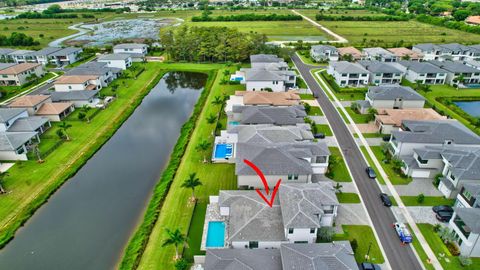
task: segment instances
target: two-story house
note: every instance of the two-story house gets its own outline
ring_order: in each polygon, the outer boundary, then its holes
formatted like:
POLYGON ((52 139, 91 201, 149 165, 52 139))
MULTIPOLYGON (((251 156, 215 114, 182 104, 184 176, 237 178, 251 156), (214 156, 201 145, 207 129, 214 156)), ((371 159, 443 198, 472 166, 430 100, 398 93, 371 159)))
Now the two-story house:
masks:
POLYGON ((244 80, 242 83, 246 84, 246 91, 263 91, 284 92, 290 88, 296 86, 296 72, 289 70, 282 70, 263 68, 251 68, 247 69, 243 69, 244 74, 244 80))
POLYGON ((79 55, 83 52, 83 48, 71 47, 67 47, 60 50, 53 52, 49 54, 48 55, 49 62, 58 66, 64 66, 72 64, 78 61, 79 59, 79 55))
POLYGON ((422 60, 423 58, 423 54, 409 49, 404 47, 401 47, 397 48, 391 48, 387 49, 388 51, 392 53, 396 56, 396 60, 397 62, 403 60, 417 61, 417 62, 422 60))
POLYGON ((445 84, 447 77, 447 71, 436 66, 428 62, 406 61, 398 61, 397 65, 405 74, 405 79, 413 83, 419 82, 422 84, 445 84))
POLYGON ((147 55, 148 51, 148 45, 146 44, 134 43, 125 43, 123 44, 119 44, 114 46, 113 49, 113 53, 116 54, 128 54, 130 55, 133 62, 141 62, 145 60, 145 56, 147 55))
POLYGON ((464 60, 468 58, 469 52, 469 48, 464 45, 456 43, 446 44, 439 44, 425 43, 423 44, 418 44, 413 46, 412 49, 413 51, 421 53, 424 55, 423 60, 427 61, 432 60, 444 61, 448 60, 459 61, 464 60))
POLYGON ((372 107, 376 109, 402 109, 423 108, 425 103, 425 98, 416 92, 411 88, 406 86, 396 85, 383 85, 379 86, 370 86, 365 96, 365 101, 372 107))
POLYGON ((281 126, 290 125, 295 125, 298 123, 304 123, 304 119, 307 115, 303 106, 299 105, 294 106, 282 107, 260 106, 235 106, 232 111, 231 118, 228 118, 231 124, 235 125, 240 124, 246 125, 267 124, 277 125, 281 126))
POLYGON ((120 69, 125 70, 128 68, 132 65, 132 59, 130 55, 128 54, 107 54, 98 57, 97 62, 102 62, 107 63, 107 66, 109 67, 118 68, 122 68, 120 69))
POLYGON ((387 84, 399 84, 403 77, 403 72, 394 65, 394 63, 383 62, 377 61, 362 60, 357 62, 369 71, 369 82, 376 85, 387 84))
POLYGON ((99 90, 102 88, 102 84, 100 80, 100 76, 96 75, 63 75, 54 82, 55 91, 60 92, 74 91, 95 90, 99 90))
POLYGON ((370 72, 361 65, 357 63, 353 63, 345 61, 340 61, 336 62, 330 62, 327 71, 328 74, 334 77, 336 83, 341 87, 351 86, 354 87, 359 87, 368 85, 369 81, 369 76, 370 72))
POLYGON ((108 86, 114 79, 118 78, 122 71, 122 69, 113 67, 107 67, 107 63, 99 62, 90 62, 81 65, 66 72, 64 76, 98 76, 101 86, 104 87, 108 86))
POLYGON ((470 84, 476 84, 480 83, 480 70, 474 68, 466 65, 460 62, 446 61, 438 61, 434 60, 429 62, 446 71, 447 74, 446 79, 446 83, 453 85, 455 84, 461 86, 467 86, 470 84))
POLYGON ((41 49, 41 50, 30 53, 31 56, 33 56, 32 62, 34 59, 34 62, 39 63, 43 65, 47 65, 50 62, 49 57, 51 54, 62 50, 62 48, 54 47, 48 47, 41 49))
POLYGON ((0 86, 21 86, 26 83, 37 78, 41 77, 46 73, 42 65, 37 63, 23 63, 14 65, 8 64, 3 64, 4 69, 0 64, 0 86))
POLYGON ((366 60, 375 60, 383 62, 395 62, 397 58, 396 55, 389 51, 383 48, 379 47, 374 47, 372 48, 364 48, 362 51, 363 59, 366 60))
POLYGON ((449 222, 449 228, 453 231, 453 235, 455 240, 459 246, 460 250, 460 254, 467 257, 480 257, 480 208, 474 207, 458 207, 454 209, 454 213, 452 217, 449 222))
POLYGON ((339 59, 339 54, 337 48, 333 46, 329 45, 315 45, 311 47, 310 51, 310 55, 314 60, 318 62, 325 61, 338 61, 339 59))

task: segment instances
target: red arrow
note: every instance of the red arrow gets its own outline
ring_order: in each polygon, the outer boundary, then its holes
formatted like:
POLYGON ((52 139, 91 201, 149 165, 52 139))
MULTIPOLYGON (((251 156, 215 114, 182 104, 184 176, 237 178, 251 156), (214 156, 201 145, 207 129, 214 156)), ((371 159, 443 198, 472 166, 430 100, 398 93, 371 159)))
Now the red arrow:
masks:
MULTIPOLYGON (((245 163, 253 169, 261 179, 265 189, 267 197, 269 194, 269 187, 265 177, 262 171, 254 164, 250 161, 246 159, 244 159, 244 163, 245 163)), ((271 207, 272 207, 274 199, 279 188, 281 181, 281 179, 279 179, 276 184, 274 188, 273 193, 269 201, 264 194, 258 189, 256 189, 257 192, 262 199, 271 207)))

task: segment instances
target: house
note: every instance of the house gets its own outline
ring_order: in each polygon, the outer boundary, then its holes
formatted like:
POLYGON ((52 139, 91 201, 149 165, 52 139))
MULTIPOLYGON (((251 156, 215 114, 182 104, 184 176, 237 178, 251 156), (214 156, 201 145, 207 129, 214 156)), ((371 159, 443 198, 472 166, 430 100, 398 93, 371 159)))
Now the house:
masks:
POLYGON ((379 109, 378 113, 375 117, 375 124, 378 128, 378 132, 382 134, 390 134, 392 130, 396 130, 400 129, 403 120, 418 120, 422 121, 431 120, 444 120, 447 118, 440 115, 434 110, 430 108, 414 108, 412 109, 379 109))
POLYGON ((452 229, 454 238, 460 248, 460 254, 467 257, 480 257, 480 208, 472 208, 458 207, 454 209, 454 213, 452 217, 449 222, 449 228, 452 229))
POLYGON ((81 65, 66 72, 64 76, 98 76, 101 86, 105 88, 109 84, 121 74, 122 69, 113 67, 107 67, 107 63, 97 62, 90 62, 81 65))
POLYGON ((125 43, 123 44, 119 44, 114 46, 113 49, 113 53, 116 54, 128 54, 130 55, 133 62, 140 62, 144 61, 146 54, 147 56, 148 50, 148 45, 146 44, 132 43, 125 43))
POLYGON ((423 60, 423 54, 409 49, 404 47, 400 47, 398 48, 391 48, 387 49, 387 50, 395 55, 396 59, 397 62, 401 60, 419 61, 423 60))
POLYGON ((35 51, 29 50, 15 50, 12 52, 8 54, 9 58, 13 60, 12 61, 18 64, 23 63, 31 63, 36 61, 31 61, 33 60, 31 59, 36 60, 36 58, 30 54, 34 52, 35 51))
POLYGON ((468 58, 469 52, 469 48, 464 45, 456 43, 446 44, 439 44, 426 43, 422 44, 413 45, 412 49, 413 51, 421 53, 424 55, 423 60, 427 61, 432 60, 444 61, 447 60, 460 61, 468 58))
POLYGON ((52 101, 49 95, 25 95, 15 99, 10 103, 8 105, 9 108, 16 108, 25 109, 28 111, 28 115, 30 116, 34 116, 43 104, 49 103, 53 102, 52 101))
POLYGON ((81 91, 75 91, 55 92, 51 93, 51 98, 52 102, 69 102, 73 103, 76 108, 82 107, 86 105, 86 106, 93 107, 100 103, 100 99, 98 98, 98 94, 101 90, 85 90, 81 91))
MULTIPOLYGON (((206 207, 217 214, 215 218, 225 223, 227 230, 224 240, 224 247, 231 247, 235 249, 257 249, 279 248, 284 243, 316 243, 318 229, 332 226, 337 215, 338 203, 331 181, 304 184, 296 183, 287 183, 286 181, 279 186, 278 195, 273 202, 272 207, 268 206, 254 190, 221 190, 218 196, 210 196, 210 204, 206 207)), ((205 219, 206 227, 214 220, 205 219)), ((208 234, 202 238, 208 238, 208 234)))
POLYGON ((237 177, 237 183, 239 188, 263 188, 262 182, 258 180, 258 176, 253 169, 244 163, 244 159, 248 159, 262 170, 266 178, 268 185, 273 188, 279 179, 283 179, 283 181, 297 183, 307 183, 311 182, 312 175, 324 174, 327 170, 330 151, 325 143, 315 143, 300 142, 296 143, 265 144, 243 143, 238 143, 236 153, 236 166, 235 170, 237 177))
POLYGON ((31 117, 20 118, 15 121, 10 127, 7 132, 34 132, 38 134, 39 135, 44 133, 47 129, 51 127, 51 124, 49 119, 45 117, 35 116, 29 116, 31 117))
POLYGON ((41 116, 46 117, 51 121, 56 122, 61 121, 72 112, 75 110, 73 103, 67 102, 59 102, 55 103, 46 103, 41 106, 36 113, 37 116, 41 116))
POLYGON ((254 68, 259 68, 263 69, 271 67, 274 67, 274 69, 283 70, 288 70, 288 65, 284 60, 284 59, 272 54, 258 54, 254 55, 250 55, 250 59, 251 67, 254 68))
POLYGON ((369 79, 369 71, 367 70, 361 65, 357 63, 352 63, 344 61, 340 61, 336 62, 330 62, 327 71, 328 74, 334 77, 335 81, 340 87, 344 87, 348 86, 357 87, 368 85, 369 79))
POLYGON ((399 67, 405 74, 405 79, 413 83, 419 82, 422 84, 445 84, 447 77, 447 71, 444 70, 428 62, 407 61, 403 60, 397 63, 397 67, 399 67))
POLYGON ((374 47, 372 48, 364 48, 362 51, 364 61, 365 60, 375 60, 383 62, 395 62, 396 58, 395 54, 380 47, 374 47))
POLYGON ((458 194, 456 198, 455 207, 477 208, 480 208, 480 182, 476 182, 470 183, 468 182, 463 184, 463 186, 458 194))
POLYGON ((400 83, 403 77, 403 72, 394 65, 394 63, 376 61, 362 60, 357 62, 369 71, 369 82, 376 85, 385 84, 396 84, 400 83))
POLYGON ((132 59, 130 55, 128 54, 122 54, 118 53, 120 54, 109 54, 103 55, 98 57, 97 62, 102 62, 107 63, 107 66, 109 67, 118 68, 122 68, 120 69, 125 70, 128 68, 132 65, 132 59))
POLYGON ((472 45, 468 46, 468 51, 469 53, 465 60, 465 61, 470 60, 476 61, 480 61, 480 44, 475 44, 477 45, 472 45))
POLYGON ((279 249, 208 249, 206 252, 205 261, 200 269, 211 270, 248 269, 255 270, 289 270, 293 269, 310 270, 321 270, 334 269, 355 270, 359 269, 355 260, 351 246, 348 241, 335 241, 335 243, 325 243, 307 244, 303 243, 291 244, 281 244, 279 249))
POLYGON ((39 63, 43 65, 47 65, 50 62, 49 57, 51 54, 62 50, 62 48, 54 47, 48 47, 41 49, 41 50, 30 53, 30 55, 34 57, 36 63, 39 63))
POLYGON ((28 160, 27 154, 29 147, 33 140, 40 141, 40 140, 36 132, 0 132, 0 160, 28 160))
POLYGON ((245 74, 244 78, 244 82, 246 85, 246 91, 255 91, 270 90, 274 92, 284 92, 288 90, 288 88, 296 86, 296 74, 294 71, 286 70, 276 70, 260 68, 253 68, 249 69, 244 69, 245 74))
POLYGON ((478 16, 470 16, 465 19, 465 23, 476 26, 479 25, 480 25, 480 16, 476 15, 478 16))
POLYGON ((45 72, 42 65, 37 63, 22 63, 11 66, 5 68, 0 70, 0 86, 21 86, 26 83, 34 79, 34 78, 38 78, 43 76, 45 72))
POLYGON ((303 106, 297 105, 298 106, 280 107, 258 106, 237 106, 233 108, 233 112, 232 117, 228 119, 234 125, 238 124, 247 125, 269 124, 281 126, 290 125, 295 125, 298 123, 304 123, 304 119, 307 115, 303 106))
POLYGON ((6 132, 14 123, 17 119, 24 118, 28 117, 28 113, 25 109, 15 108, 0 108, 0 132, 6 132))
POLYGON ((422 148, 426 146, 435 146, 452 145, 470 147, 476 148, 480 146, 480 137, 467 128, 456 120, 421 121, 409 120, 404 120, 402 123, 402 129, 397 131, 392 131, 390 141, 389 140, 390 151, 393 155, 399 157, 408 156, 412 156, 415 148, 422 148))
POLYGON ((419 108, 423 108, 425 103, 425 98, 419 94, 409 87, 397 85, 383 85, 381 86, 372 86, 368 88, 365 99, 370 105, 372 107, 376 109, 404 109, 419 108))
POLYGON ((310 55, 314 60, 318 62, 327 61, 338 61, 339 59, 339 54, 336 47, 329 45, 315 45, 311 47, 310 51, 310 55))
POLYGON ((78 61, 79 59, 79 55, 83 52, 82 48, 71 47, 67 47, 60 50, 53 52, 48 55, 49 61, 49 62, 58 66, 64 66, 72 64, 78 61))
POLYGON ((13 60, 10 54, 15 51, 14 49, 6 48, 0 48, 0 63, 6 63, 13 62, 13 60))
POLYGON ((467 59, 469 60, 465 60, 463 63, 468 66, 471 67, 476 68, 474 69, 480 70, 480 60, 473 60, 467 59))
POLYGON ((460 62, 446 61, 441 61, 432 60, 430 63, 442 69, 447 71, 446 82, 451 85, 458 84, 466 87, 470 84, 476 84, 480 83, 480 70, 474 68, 466 65, 460 62))
POLYGON ((59 92, 76 91, 95 90, 99 90, 103 87, 100 80, 100 76, 96 75, 63 75, 54 82, 55 91, 59 92))
POLYGON ((361 51, 357 49, 354 47, 340 47, 342 48, 337 48, 337 50, 339 54, 341 60, 346 60, 346 59, 351 57, 353 61, 354 60, 361 60, 363 56, 361 51))

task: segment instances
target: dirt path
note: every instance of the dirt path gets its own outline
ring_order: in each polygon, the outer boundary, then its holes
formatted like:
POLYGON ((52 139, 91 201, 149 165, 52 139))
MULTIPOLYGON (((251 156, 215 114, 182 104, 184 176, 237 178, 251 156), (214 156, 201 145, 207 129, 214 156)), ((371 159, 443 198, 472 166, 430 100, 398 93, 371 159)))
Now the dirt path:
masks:
POLYGON ((341 43, 348 43, 348 40, 345 38, 335 33, 329 29, 321 25, 315 21, 300 13, 295 10, 290 10, 297 15, 302 16, 302 17, 313 25, 319 28, 331 36, 335 38, 335 40, 328 42, 341 43))

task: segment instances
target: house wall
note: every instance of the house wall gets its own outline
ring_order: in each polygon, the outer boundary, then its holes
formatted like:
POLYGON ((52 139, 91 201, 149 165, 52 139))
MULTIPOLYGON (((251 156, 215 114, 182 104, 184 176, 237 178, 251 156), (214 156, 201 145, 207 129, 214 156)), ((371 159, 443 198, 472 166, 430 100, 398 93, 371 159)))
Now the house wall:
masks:
POLYGON ((0 123, 0 132, 3 132, 7 130, 17 119, 21 118, 25 118, 29 116, 27 111, 25 111, 10 119, 6 122, 4 123, 0 123))
POLYGON ((458 237, 458 238, 462 240, 462 244, 460 246, 460 254, 469 257, 480 257, 480 235, 476 233, 470 233, 469 237, 467 238, 465 237, 457 226, 454 222, 454 221, 457 216, 455 212, 449 222, 449 228, 453 230, 458 237))
MULTIPOLYGON (((279 179, 282 179, 282 183, 306 183, 310 182, 310 175, 299 175, 297 180, 288 180, 288 175, 265 175, 267 182, 269 187, 272 188, 276 185, 279 179)), ((238 175, 237 180, 237 187, 247 186, 251 188, 258 188, 262 189, 264 188, 263 184, 258 175, 238 175)))
POLYGON ((145 56, 148 52, 148 50, 146 46, 142 47, 144 48, 137 48, 133 49, 129 48, 123 49, 115 48, 113 51, 113 53, 128 53, 143 54, 145 56))
MULTIPOLYGON (((280 245, 286 242, 276 241, 259 241, 258 243, 258 247, 259 249, 274 248, 280 248, 280 245)), ((239 249, 243 249, 248 248, 249 244, 249 242, 247 241, 233 241, 231 244, 233 248, 239 249)))
POLYGON ((359 74, 358 73, 358 78, 352 78, 352 76, 356 76, 357 74, 353 74, 347 73, 341 74, 336 71, 332 66, 328 66, 327 73, 333 76, 334 76, 336 82, 340 87, 344 87, 349 85, 352 86, 356 87, 361 86, 368 85, 369 79, 369 74, 367 73, 363 74, 359 74), (354 81, 356 82, 351 82, 354 81))
POLYGON ((388 109, 394 109, 394 107, 398 107, 399 109, 416 108, 423 108, 424 106, 425 101, 421 100, 404 100, 400 101, 390 100, 374 100, 370 103, 372 107, 377 109, 381 108, 388 109))
POLYGON ((15 85, 20 86, 28 82, 27 79, 30 75, 34 74, 38 77, 42 77, 43 76, 45 72, 42 65, 39 66, 34 68, 18 74, 0 75, 0 81, 15 81, 15 85))
POLYGON ((107 63, 108 68, 109 67, 120 68, 123 70, 125 70, 132 65, 132 60, 133 59, 129 58, 126 60, 97 60, 98 62, 102 62, 107 63))
POLYGON ((287 238, 287 240, 291 243, 299 242, 303 242, 307 241, 309 243, 315 243, 316 239, 317 232, 317 228, 316 227, 314 233, 310 233, 310 228, 294 228, 292 235, 291 233, 290 235, 289 230, 287 227, 285 230, 285 234, 287 238))
POLYGON ((100 99, 96 98, 91 98, 93 99, 85 100, 75 100, 69 101, 67 102, 72 102, 76 108, 80 108, 86 105, 90 107, 95 107, 100 101, 100 99))
POLYGON ((26 149, 25 148, 25 152, 21 154, 17 154, 15 151, 0 151, 0 160, 28 160, 27 155, 26 149))
POLYGON ((273 92, 285 92, 286 90, 284 83, 284 81, 246 81, 246 90, 249 91, 259 91, 266 88, 271 88, 273 92))

